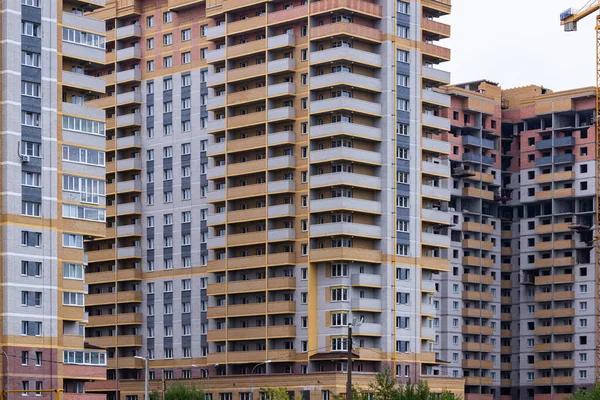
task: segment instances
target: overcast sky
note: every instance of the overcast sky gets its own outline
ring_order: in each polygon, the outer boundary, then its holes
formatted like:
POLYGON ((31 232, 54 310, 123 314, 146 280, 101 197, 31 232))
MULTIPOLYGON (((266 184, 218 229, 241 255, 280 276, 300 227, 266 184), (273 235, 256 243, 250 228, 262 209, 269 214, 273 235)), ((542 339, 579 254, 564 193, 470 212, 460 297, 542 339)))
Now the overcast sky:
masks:
POLYGON ((460 83, 484 78, 499 83, 504 88, 508 88, 533 84, 543 85, 555 91, 595 85, 595 15, 591 15, 579 23, 577 32, 566 33, 560 25, 559 14, 569 7, 581 8, 588 0, 452 0, 452 16, 446 17, 441 21, 452 24, 452 37, 439 43, 452 49, 452 61, 440 66, 452 73, 452 83, 460 83))

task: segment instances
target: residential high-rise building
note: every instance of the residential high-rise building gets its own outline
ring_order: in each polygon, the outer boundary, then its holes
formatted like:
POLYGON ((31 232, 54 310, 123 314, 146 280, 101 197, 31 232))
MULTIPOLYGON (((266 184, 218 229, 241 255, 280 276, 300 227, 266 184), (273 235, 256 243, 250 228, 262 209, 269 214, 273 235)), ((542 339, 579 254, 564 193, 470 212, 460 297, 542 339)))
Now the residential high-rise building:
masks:
POLYGON ((578 387, 591 387, 596 380, 596 299, 597 293, 595 248, 592 229, 594 225, 597 171, 596 167, 595 88, 586 88, 553 93, 543 87, 529 86, 504 91, 503 142, 503 186, 512 190, 512 199, 502 213, 502 288, 512 295, 512 301, 502 306, 502 321, 511 321, 510 334, 503 338, 502 359, 511 354, 512 369, 502 367, 503 382, 511 383, 513 398, 548 399, 574 392, 578 387))
POLYGON ((104 179, 105 115, 103 111, 89 107, 84 101, 105 92, 104 79, 93 76, 105 65, 105 23, 83 15, 104 5, 104 0, 66 0, 62 1, 14 0, 2 2, 1 82, 2 86, 2 165, 1 192, 3 221, 0 235, 2 239, 2 324, 1 371, 3 388, 49 399, 56 395, 47 391, 64 390, 64 399, 104 399, 103 395, 83 395, 89 381, 106 379, 106 351, 87 344, 84 333, 87 317, 84 306, 85 282, 84 240, 105 235, 105 186, 104 179))
POLYGON ((451 81, 448 73, 435 67, 450 58, 450 51, 433 43, 450 35, 450 27, 436 20, 450 13, 450 0, 332 2, 328 0, 280 2, 107 0, 107 6, 93 14, 106 22, 106 95, 92 102, 107 112, 107 237, 87 243, 89 294, 86 304, 90 317, 87 333, 90 343, 108 348, 109 380, 88 387, 113 397, 132 399, 142 394, 144 357, 149 357, 151 381, 204 378, 214 396, 250 398, 252 389, 279 384, 283 378, 288 389, 319 397, 345 391, 348 323, 353 323, 356 382, 365 385, 375 372, 389 366, 401 380, 426 378, 434 390, 450 389, 462 394, 463 379, 449 376, 436 348, 438 316, 442 311, 436 292, 444 273, 451 270, 449 233, 450 165, 446 160, 442 172, 433 159, 448 160, 450 121, 441 114, 451 103, 448 95, 432 90, 451 81), (421 212, 432 214, 432 220, 421 222, 421 212), (420 163, 433 169, 422 172, 420 163))

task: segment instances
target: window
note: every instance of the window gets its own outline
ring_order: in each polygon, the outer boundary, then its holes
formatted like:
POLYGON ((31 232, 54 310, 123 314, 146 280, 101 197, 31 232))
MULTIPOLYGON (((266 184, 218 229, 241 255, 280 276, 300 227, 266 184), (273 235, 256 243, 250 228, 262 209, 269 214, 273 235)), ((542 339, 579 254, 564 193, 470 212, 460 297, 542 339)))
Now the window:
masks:
POLYGON ((21 94, 25 96, 36 97, 41 97, 41 85, 38 83, 23 81, 21 83, 21 94))
POLYGON ((401 111, 409 111, 409 101, 404 99, 397 99, 397 109, 401 111))
POLYGON ((96 150, 83 148, 70 145, 63 145, 62 150, 62 155, 63 161, 66 161, 91 165, 104 166, 105 164, 105 152, 96 150))
POLYGON ((39 217, 40 215, 40 210, 41 204, 36 202, 22 201, 22 215, 39 217))
POLYGON ((181 31, 181 41, 187 41, 191 40, 191 29, 189 28, 181 31))
POLYGON ((409 183, 408 178, 408 173, 406 172, 397 172, 397 183, 403 184, 407 184, 409 183))
MULTIPOLYGON (((105 49, 105 36, 99 35, 84 31, 76 30, 77 29, 63 27, 63 41, 75 43, 80 45, 92 47, 101 49, 105 49)), ((40 33, 41 35, 41 28, 40 33)))
POLYGON ((24 5, 40 8, 41 0, 21 0, 21 4, 24 5))
POLYGON ((346 312, 334 312, 332 313, 331 314, 331 326, 347 326, 348 324, 348 313, 346 312))
POLYGON ((28 396, 29 394, 29 392, 28 392, 30 388, 29 383, 29 381, 22 381, 22 387, 23 393, 22 391, 22 396, 28 396))
POLYGON ((21 125, 30 126, 32 126, 38 128, 42 125, 40 123, 41 119, 41 115, 42 114, 31 111, 21 111, 21 125))
POLYGON ((21 231, 21 245, 25 246, 34 247, 39 247, 41 244, 41 233, 37 232, 23 231, 21 231))
POLYGON ((81 264, 69 263, 63 263, 63 278, 68 279, 84 280, 83 279, 83 265, 81 264))
POLYGON ((397 4, 397 12, 400 13, 408 15, 409 13, 410 8, 410 4, 406 2, 400 1, 398 1, 397 4))
POLYGON ((408 256, 409 254, 409 246, 407 245, 397 244, 396 247, 396 254, 400 256, 408 256))
POLYGON ((42 293, 40 292, 36 292, 22 291, 21 294, 21 306, 41 307, 42 303, 42 293))
POLYGON ((397 199, 396 206, 402 208, 409 208, 409 198, 406 196, 397 196, 397 199))
POLYGON ((65 305, 76 306, 84 306, 84 294, 82 293, 70 292, 63 292, 63 304, 65 305))
POLYGON ((165 281, 164 284, 164 292, 172 292, 173 290, 173 282, 171 281, 165 281))
POLYGON ((407 27, 401 26, 397 26, 397 36, 401 38, 409 38, 409 28, 407 27))
POLYGON ((33 321, 22 321, 21 324, 21 334, 27 336, 41 336, 42 323, 41 322, 33 321))
POLYGON ((407 51, 401 50, 397 50, 397 61, 405 63, 408 63, 409 61, 409 52, 407 51))
POLYGON ((147 27, 153 27, 154 25, 154 16, 148 16, 147 19, 147 27))
POLYGON ((403 292, 400 292, 396 293, 396 303, 398 304, 405 305, 409 304, 410 296, 410 294, 408 293, 403 292))
MULTIPOLYGON (((35 23, 26 21, 22 21, 22 34, 26 36, 39 37, 41 37, 41 28, 40 24, 35 23)), ((64 41, 64 36, 63 39, 64 41)))
POLYGON ((401 74, 398 74, 397 77, 397 85, 403 87, 409 87, 409 76, 401 74))
POLYGON ((105 136, 105 124, 101 122, 89 120, 86 119, 68 116, 63 116, 63 129, 65 129, 79 132, 105 136))
POLYGON ((172 22, 172 15, 171 11, 168 11, 163 13, 163 21, 164 23, 168 23, 172 22))
POLYGON ((21 261, 21 275, 26 276, 37 276, 37 277, 41 276, 41 268, 42 266, 40 262, 25 261, 21 261))
POLYGON ((331 276, 334 277, 347 277, 348 275, 348 265, 346 264, 332 264, 331 267, 331 276))
MULTIPOLYGON (((184 200, 190 200, 191 198, 191 189, 187 188, 189 189, 182 189, 181 194, 181 199, 184 200)), ((205 197, 205 195, 201 196, 204 197, 205 197)))
POLYGON ((191 63, 191 52, 183 52, 181 55, 181 64, 187 64, 191 63))
POLYGON ((409 222, 407 221, 401 220, 397 220, 397 231, 400 232, 409 232, 409 222))
POLYGON ((344 287, 339 287, 335 288, 331 288, 331 300, 332 302, 341 301, 348 301, 348 289, 344 287))
POLYGON ((396 342, 396 352, 402 352, 406 353, 410 351, 410 343, 409 341, 399 340, 397 341, 396 342))
POLYGON ((41 65, 41 54, 39 53, 32 52, 23 50, 21 53, 21 61, 22 65, 39 68, 41 65))
POLYGON ((147 64, 147 72, 153 72, 154 70, 154 61, 152 60, 148 60, 146 64, 147 64))
POLYGON ((173 66, 173 57, 171 56, 165 56, 167 57, 163 57, 163 67, 165 68, 169 68, 173 66))
POLYGON ((398 159, 407 160, 409 159, 409 148, 397 147, 396 156, 398 159))
POLYGON ((400 317, 396 317, 396 328, 401 329, 408 329, 410 324, 410 318, 408 317, 398 316, 400 317))
POLYGON ((27 186, 40 187, 41 174, 40 173, 32 172, 22 171, 22 184, 23 186, 27 186))
POLYGON ((396 271, 396 279, 399 280, 409 280, 410 278, 410 270, 406 268, 397 268, 396 271))

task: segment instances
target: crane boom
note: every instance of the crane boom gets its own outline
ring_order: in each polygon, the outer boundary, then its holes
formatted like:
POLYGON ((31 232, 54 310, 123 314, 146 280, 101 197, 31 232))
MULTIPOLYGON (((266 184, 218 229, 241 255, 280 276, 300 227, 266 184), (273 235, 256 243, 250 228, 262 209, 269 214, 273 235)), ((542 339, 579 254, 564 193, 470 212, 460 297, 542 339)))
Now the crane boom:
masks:
POLYGON ((580 9, 576 10, 572 8, 566 10, 560 14, 561 26, 562 24, 567 32, 578 30, 577 29, 577 22, 599 10, 600 10, 600 2, 597 0, 590 0, 587 4, 580 9))
MULTIPOLYGON (((596 355, 596 379, 600 381, 600 272, 600 166, 600 14, 596 14, 595 36, 596 44, 596 92, 594 121, 596 140, 596 148, 595 209, 595 222, 594 234, 596 283, 595 292, 595 305, 596 355)), ((561 23, 567 32, 576 31, 578 21, 600 10, 600 0, 589 0, 587 4, 577 11, 569 9, 560 14, 561 23)))

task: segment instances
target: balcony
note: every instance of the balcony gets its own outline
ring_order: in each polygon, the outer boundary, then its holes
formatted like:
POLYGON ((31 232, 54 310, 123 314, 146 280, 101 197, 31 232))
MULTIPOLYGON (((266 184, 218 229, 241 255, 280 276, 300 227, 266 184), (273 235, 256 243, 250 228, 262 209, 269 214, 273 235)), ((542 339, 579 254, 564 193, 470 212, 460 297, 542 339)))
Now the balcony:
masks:
POLYGON ((494 331, 492 327, 486 326, 466 325, 462 325, 462 332, 463 334, 474 335, 485 335, 490 336, 494 334, 494 331))
POLYGON ((117 50, 116 55, 117 62, 118 61, 124 61, 130 59, 137 59, 142 57, 142 51, 140 47, 134 46, 133 46, 126 48, 117 50))
POLYGON ((223 24, 209 27, 206 30, 206 38, 210 40, 213 39, 220 37, 225 36, 226 32, 226 25, 224 22, 223 24))
POLYGON ((494 299, 492 294, 487 292, 471 291, 463 291, 462 294, 462 298, 463 300, 472 301, 477 301, 490 302, 494 300, 494 299))
POLYGON ((462 316, 464 317, 475 318, 482 318, 489 319, 493 318, 493 313, 492 311, 487 309, 467 308, 463 308, 462 311, 462 316))
POLYGON ((130 247, 123 247, 117 248, 117 258, 141 258, 142 256, 142 251, 141 247, 136 247, 132 246, 130 247))
POLYGON ((62 22, 64 26, 75 28, 83 31, 97 33, 103 35, 105 34, 105 25, 103 21, 95 18, 88 17, 78 14, 67 12, 62 12, 62 22))
POLYGON ((450 260, 445 258, 438 257, 422 256, 420 259, 420 264, 422 268, 436 271, 445 272, 450 272, 450 260))
POLYGON ((326 137, 338 135, 348 135, 381 141, 382 133, 380 128, 352 123, 340 122, 338 123, 332 123, 321 125, 311 126, 310 133, 310 137, 313 138, 326 137))
POLYGON ((463 248, 478 249, 486 250, 490 251, 494 249, 494 244, 490 242, 483 241, 471 239, 466 239, 462 241, 462 244, 463 248))
POLYGON ((293 119, 296 117, 295 108, 291 107, 282 107, 278 108, 269 109, 268 112, 267 118, 269 122, 280 120, 293 119))
POLYGON ((105 111, 103 110, 93 108, 82 105, 70 103, 62 102, 62 109, 63 113, 71 115, 88 119, 92 119, 104 121, 105 117, 105 111))
POLYGON ((356 1, 346 0, 322 0, 310 4, 310 12, 312 15, 323 14, 327 14, 342 9, 350 11, 351 13, 355 13, 377 18, 381 18, 382 14, 381 6, 377 5, 377 4, 361 0, 356 1))
MULTIPOLYGON (((437 13, 444 15, 450 14, 451 10, 451 0, 422 0, 422 6, 429 10, 433 10, 437 13)), ((472 399, 465 399, 468 400, 474 400, 472 399)))
POLYGON ((290 204, 284 204, 280 205, 268 206, 268 217, 271 218, 286 216, 290 216, 295 215, 295 206, 290 204))
POLYGON ((296 190, 296 184, 294 180, 281 180, 277 181, 269 181, 267 185, 268 189, 267 190, 269 194, 279 193, 284 192, 292 192, 296 190))
POLYGON ((421 52, 425 55, 440 61, 450 61, 451 53, 450 49, 446 48, 436 45, 428 43, 421 43, 421 52))
POLYGON ((438 22, 430 19, 422 18, 421 21, 421 29, 437 35, 442 38, 450 38, 451 29, 450 25, 438 22))
POLYGON ((226 214, 228 223, 236 223, 255 220, 258 219, 266 219, 266 208, 254 208, 254 209, 230 211, 226 214))
POLYGON ((106 59, 106 54, 104 49, 79 44, 71 42, 68 42, 63 40, 62 44, 63 54, 69 57, 80 60, 88 60, 95 63, 104 64, 106 59))
POLYGON ((345 22, 337 22, 310 28, 310 35, 311 39, 325 38, 329 38, 337 36, 342 36, 357 37, 369 42, 381 43, 383 36, 381 31, 373 28, 355 23, 345 22))
POLYGON ((279 48, 295 46, 296 42, 295 41, 295 34, 281 34, 283 35, 272 36, 267 39, 267 45, 269 50, 279 49, 279 48))
POLYGON ((266 15, 262 15, 260 16, 255 16, 241 20, 234 21, 227 24, 227 35, 235 35, 244 32, 261 28, 265 26, 267 19, 266 15))
POLYGON ((463 188, 462 192, 462 196, 465 197, 481 198, 486 200, 490 200, 490 201, 494 199, 494 192, 488 190, 484 190, 470 187, 466 188, 463 188))
POLYGON ((138 126, 142 125, 142 118, 141 114, 136 113, 132 113, 130 114, 120 115, 116 117, 116 124, 118 128, 122 128, 132 126, 138 126))
POLYGON ((443 107, 450 107, 450 96, 433 90, 423 89, 422 92, 422 96, 421 100, 428 103, 443 107))
POLYGON ((380 312, 382 309, 382 303, 381 299, 371 298, 353 298, 351 302, 351 306, 354 311, 362 310, 380 312))
POLYGON ((462 345, 462 350, 464 351, 477 352, 494 352, 493 345, 486 343, 467 342, 463 342, 462 345))
POLYGON ((266 112, 262 111, 263 112, 256 112, 243 115, 231 116, 226 119, 227 123, 227 127, 230 129, 235 129, 253 125, 261 124, 265 123, 266 112))
POLYGON ((338 210, 351 210, 360 212, 380 214, 381 212, 381 203, 377 201, 367 200, 355 198, 341 197, 343 198, 330 198, 314 200, 310 201, 310 212, 318 212, 338 210))
POLYGON ((422 173, 437 176, 446 177, 450 178, 450 164, 446 163, 438 163, 423 161, 421 171, 422 173))
POLYGON ((450 247, 450 237, 446 235, 437 234, 422 232, 421 237, 421 241, 423 245, 438 247, 450 247))
POLYGON ((345 147, 337 147, 335 148, 331 148, 311 151, 310 158, 311 163, 317 163, 328 162, 338 160, 349 160, 360 163, 380 165, 382 162, 381 153, 373 151, 363 150, 355 148, 345 147))
POLYGON ((141 36, 142 32, 141 26, 136 24, 131 24, 126 26, 120 27, 116 29, 116 39, 121 39, 136 36, 138 37, 141 36))
POLYGON ((493 362, 489 360, 464 359, 462 361, 462 366, 463 368, 472 369, 492 369, 493 367, 493 362))
POLYGON ((374 102, 366 101, 348 97, 337 97, 328 99, 312 101, 310 111, 312 113, 328 113, 337 110, 347 110, 353 112, 377 116, 381 116, 381 104, 374 102))
MULTIPOLYGON (((453 225, 452 218, 451 214, 445 211, 440 210, 423 208, 421 214, 422 220, 430 222, 434 222, 438 224, 445 225, 453 225)), ((312 185, 312 179, 311 182, 312 185)))
POLYGON ((141 236, 142 234, 142 226, 138 224, 139 225, 133 224, 129 224, 131 225, 125 225, 117 226, 116 232, 117 236, 141 236))
MULTIPOLYGON (((266 145, 266 136, 261 135, 259 136, 253 136, 241 139, 231 140, 227 141, 227 151, 232 152, 246 151, 252 149, 263 147, 266 145)), ((229 165, 235 165, 234 163, 229 165)))
POLYGON ((229 46, 227 49, 227 57, 232 58, 241 57, 257 53, 266 51, 267 40, 257 40, 233 46, 229 46))
POLYGON ((561 181, 574 180, 575 178, 575 171, 563 171, 561 172, 557 172, 545 174, 537 175, 536 176, 535 182, 540 184, 542 183, 546 183, 554 181, 557 182, 561 181))
POLYGON ((380 288, 382 285, 382 276, 379 274, 369 274, 362 273, 358 274, 351 274, 351 282, 352 286, 365 287, 380 288))
POLYGON ((464 256, 462 260, 462 265, 479 266, 490 267, 490 268, 494 266, 494 261, 490 258, 484 258, 472 256, 464 256))
POLYGON ((556 241, 540 242, 535 243, 535 251, 547 251, 555 249, 555 250, 562 249, 570 249, 575 247, 575 240, 554 240, 556 241))
POLYGON ((274 157, 268 158, 267 163, 267 168, 271 170, 273 169, 292 168, 296 166, 296 158, 293 156, 280 156, 278 157, 274 157))
POLYGON ((562 154, 560 155, 555 155, 554 158, 554 164, 574 163, 576 159, 575 154, 562 154))
POLYGON ((119 106, 136 103, 140 104, 142 101, 142 94, 139 92, 131 91, 129 92, 121 93, 117 94, 116 98, 116 102, 119 106))
POLYGON ((427 79, 442 83, 443 84, 449 84, 451 80, 450 73, 442 70, 436 69, 432 67, 422 66, 422 76, 427 79))
POLYGON ((284 58, 276 60, 272 61, 268 61, 267 68, 268 73, 273 73, 290 70, 296 70, 296 64, 295 59, 289 58, 284 58))
POLYGON ((222 48, 216 49, 208 51, 207 50, 206 58, 206 62, 209 63, 213 63, 226 57, 226 48, 222 48))
POLYGON ((127 192, 141 192, 142 190, 142 182, 139 180, 126 180, 128 181, 123 181, 117 182, 116 186, 116 190, 118 193, 127 192))
POLYGON ((538 234, 545 234, 555 232, 568 232, 570 231, 569 227, 572 223, 557 223, 553 224, 547 224, 537 225, 535 229, 535 233, 538 234))
POLYGON ((427 185, 423 184, 421 187, 421 192, 422 196, 446 201, 450 201, 450 193, 449 189, 431 185, 427 185))
POLYGON ((296 88, 295 84, 291 83, 278 83, 280 84, 268 85, 268 97, 271 98, 282 96, 290 96, 296 94, 296 88))
POLYGON ((91 327, 94 326, 103 326, 126 325, 138 325, 142 323, 142 313, 124 313, 126 314, 100 315, 90 315, 88 321, 87 326, 91 327))
MULTIPOLYGON (((209 73, 208 77, 207 78, 207 86, 210 86, 209 87, 221 84, 224 84, 226 80, 226 74, 225 72, 222 72, 218 73, 209 73)), ((212 106, 209 99, 209 101, 208 108, 212 107, 212 106)))
POLYGON ((345 60, 363 65, 379 67, 379 69, 382 65, 381 55, 376 53, 369 52, 353 48, 343 47, 338 47, 319 51, 311 52, 310 61, 310 65, 329 64, 336 61, 345 60))
POLYGON ((429 151, 441 154, 450 154, 451 146, 449 142, 433 139, 427 138, 423 138, 421 144, 422 148, 429 151))
POLYGON ((367 249, 342 247, 340 248, 311 249, 311 262, 322 262, 338 260, 352 260, 356 262, 382 263, 382 255, 380 251, 367 249))
POLYGON ((535 261, 535 267, 541 267, 562 266, 571 266, 576 264, 576 261, 574 257, 563 257, 561 258, 549 258, 539 259, 535 261))
POLYGON ((295 143, 296 139, 296 134, 292 131, 283 131, 279 132, 269 133, 267 137, 267 143, 269 146, 276 145, 292 143, 295 143))
POLYGON ((267 238, 268 242, 285 241, 294 240, 296 237, 294 229, 283 228, 281 229, 272 229, 268 231, 268 236, 267 238))
POLYGON ((93 92, 98 93, 104 93, 106 90, 106 83, 105 79, 91 76, 80 73, 76 73, 62 70, 62 75, 63 85, 70 86, 80 88, 93 92))
POLYGON ((381 226, 344 222, 340 223, 335 223, 315 224, 311 225, 310 233, 311 237, 326 236, 347 235, 363 237, 377 238, 381 238, 382 233, 381 226))
MULTIPOLYGON (((229 93, 227 96, 227 106, 242 104, 250 102, 257 101, 266 97, 267 93, 266 88, 262 87, 263 88, 256 88, 248 90, 229 93)), ((214 106, 217 107, 217 103, 213 101, 214 106)), ((219 96, 224 97, 225 96, 219 96)))
POLYGON ((295 263, 296 261, 296 257, 294 253, 292 252, 280 252, 282 253, 277 253, 269 254, 268 257, 268 264, 271 265, 290 265, 295 263))
POLYGON ((553 308, 549 309, 536 310, 533 317, 542 319, 546 318, 550 318, 555 317, 553 318, 574 317, 575 315, 575 309, 571 308, 553 308))
POLYGON ((291 21, 298 19, 305 18, 308 14, 308 5, 295 5, 294 7, 273 12, 268 14, 268 25, 278 24, 291 21))
POLYGON ((116 82, 118 83, 122 83, 132 81, 138 81, 142 79, 142 74, 141 70, 137 69, 128 69, 130 70, 121 71, 116 73, 116 82))
POLYGON ((557 284, 570 283, 574 282, 574 274, 558 274, 560 275, 555 275, 539 276, 535 277, 535 285, 549 285, 554 283, 557 284))
POLYGON ((176 11, 176 12, 184 10, 191 7, 197 6, 204 3, 204 0, 168 0, 168 9, 171 11, 176 11))
POLYGON ((116 141, 116 148, 120 149, 134 147, 142 147, 142 138, 141 136, 137 136, 131 135, 132 136, 119 137, 116 141))
POLYGON ((575 293, 572 291, 559 291, 557 290, 553 292, 544 292, 535 294, 535 301, 538 302, 561 301, 570 300, 575 300, 575 293))
MULTIPOLYGON (((371 176, 346 172, 339 173, 331 173, 311 176, 310 180, 311 188, 347 185, 358 187, 363 187, 380 190, 382 186, 381 178, 377 176, 371 176)), ((449 216, 447 220, 449 222, 449 216)))
POLYGON ((494 279, 492 276, 486 275, 472 274, 468 273, 470 274, 463 274, 462 277, 462 282, 488 285, 492 285, 494 281, 494 279))
POLYGON ((445 131, 450 131, 450 121, 449 119, 433 115, 434 114, 422 113, 422 124, 430 128, 445 131))
POLYGON ((490 234, 494 232, 494 228, 492 225, 488 224, 483 224, 471 222, 466 222, 462 224, 463 231, 479 232, 486 233, 490 234))
POLYGON ((311 89, 328 88, 339 85, 344 85, 362 88, 371 91, 382 91, 382 86, 381 79, 349 72, 338 72, 336 73, 331 73, 323 75, 311 76, 310 81, 311 89))

